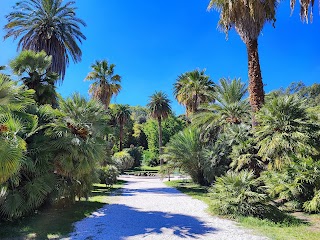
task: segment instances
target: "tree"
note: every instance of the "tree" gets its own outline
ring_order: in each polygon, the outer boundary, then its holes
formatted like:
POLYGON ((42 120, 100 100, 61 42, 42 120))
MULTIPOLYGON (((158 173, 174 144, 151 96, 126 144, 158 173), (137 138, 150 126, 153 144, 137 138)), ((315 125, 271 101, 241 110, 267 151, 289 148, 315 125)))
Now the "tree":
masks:
POLYGON ((25 75, 21 79, 26 86, 30 89, 34 89, 35 93, 34 98, 37 103, 41 105, 46 104, 50 104, 55 107, 57 106, 57 95, 56 91, 55 84, 59 77, 56 73, 50 71, 50 67, 52 62, 52 57, 47 55, 44 51, 39 52, 35 52, 30 50, 23 50, 14 60, 10 62, 10 66, 15 74, 19 76, 25 75))
POLYGON ((187 72, 179 76, 174 86, 174 93, 175 97, 178 101, 178 102, 186 107, 186 114, 187 116, 191 113, 197 112, 199 105, 205 103, 213 102, 214 100, 213 94, 214 90, 214 84, 209 78, 209 76, 205 75, 205 70, 200 71, 198 70, 193 70, 195 71, 187 72))
MULTIPOLYGON (((264 94, 263 85, 258 52, 258 38, 266 22, 275 22, 275 17, 278 0, 263 1, 249 0, 240 0, 236 1, 224 0, 210 0, 208 9, 214 8, 220 12, 220 16, 219 25, 226 34, 234 27, 247 47, 248 59, 249 85, 249 94, 250 104, 253 112, 257 112, 261 108, 264 103, 264 94)), ((257 124, 256 123, 253 117, 253 125, 257 124)))
POLYGON ((89 92, 95 99, 99 100, 108 108, 112 97, 120 92, 121 88, 120 81, 121 83, 121 77, 114 73, 115 64, 110 64, 105 60, 101 61, 97 61, 91 65, 92 70, 87 76, 84 80, 91 80, 95 82, 91 84, 89 92))
POLYGON ((204 149, 203 143, 200 140, 200 131, 195 128, 188 128, 173 136, 170 140, 165 149, 165 157, 169 162, 169 164, 180 168, 189 174, 194 182, 202 185, 206 185, 207 183, 204 177, 204 173, 203 164, 205 160, 204 149))
MULTIPOLYGON (((158 121, 159 137, 159 152, 160 156, 163 152, 162 147, 162 126, 161 124, 162 120, 167 118, 171 112, 170 101, 167 96, 166 94, 161 91, 159 92, 155 92, 152 96, 151 94, 150 99, 148 105, 147 105, 150 111, 150 116, 158 121)), ((163 159, 161 157, 160 161, 160 165, 164 164, 163 163, 163 159)))
POLYGON ((199 127, 203 130, 203 134, 207 135, 211 132, 216 132, 218 128, 224 128, 231 124, 240 124, 248 121, 250 115, 249 110, 249 106, 246 100, 242 100, 246 93, 246 85, 242 83, 240 79, 220 79, 219 85, 216 85, 215 88, 214 97, 218 103, 211 104, 200 107, 199 112, 192 117, 192 124, 199 127))
POLYGON ((124 125, 130 117, 131 115, 131 113, 129 105, 118 104, 116 105, 115 105, 114 109, 113 109, 116 120, 119 125, 120 130, 119 137, 120 142, 119 145, 119 150, 122 151, 123 149, 123 133, 124 125))
POLYGON ((314 156, 319 153, 316 145, 316 141, 319 137, 319 132, 320 128, 319 124, 311 120, 306 110, 306 107, 303 101, 295 96, 280 96, 269 100, 262 109, 258 112, 257 117, 259 124, 256 129, 255 136, 258 142, 259 150, 258 154, 261 156, 264 161, 269 161, 271 166, 277 169, 279 169, 290 163, 293 156, 302 157, 314 156))
POLYGON ((7 33, 4 38, 6 39, 12 36, 15 39, 21 37, 18 43, 18 49, 31 50, 38 52, 44 50, 47 54, 52 56, 52 64, 50 68, 50 71, 58 73, 63 80, 65 75, 66 69, 69 63, 70 56, 75 63, 81 61, 82 52, 78 45, 78 42, 83 43, 81 42, 87 38, 81 33, 80 25, 85 26, 87 25, 81 19, 77 18, 74 5, 75 1, 70 1, 63 4, 61 0, 21 0, 14 7, 14 11, 7 15, 8 22, 5 26, 7 33))
MULTIPOLYGON (((302 21, 304 22, 304 21, 308 22, 309 16, 310 13, 310 20, 312 23, 313 17, 313 9, 315 1, 316 0, 300 0, 300 16, 302 21), (311 11, 309 11, 309 7, 311 7, 311 11)), ((292 11, 294 10, 296 2, 296 0, 290 0, 290 6, 292 11)))

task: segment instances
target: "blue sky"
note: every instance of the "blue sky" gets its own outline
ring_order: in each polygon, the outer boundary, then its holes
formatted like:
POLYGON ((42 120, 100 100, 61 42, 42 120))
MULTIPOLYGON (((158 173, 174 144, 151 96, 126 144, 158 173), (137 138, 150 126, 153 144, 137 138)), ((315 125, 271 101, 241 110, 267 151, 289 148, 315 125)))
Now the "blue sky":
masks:
MULTIPOLYGON (((149 96, 156 91, 162 90, 168 94, 172 101, 172 107, 178 115, 185 110, 175 101, 172 93, 173 85, 179 74, 196 69, 207 69, 206 73, 216 82, 222 77, 240 78, 247 83, 247 55, 245 46, 235 31, 231 31, 227 41, 224 33, 217 30, 217 23, 220 15, 214 11, 205 11, 209 0, 137 0, 133 1, 123 0, 90 0, 79 0, 75 2, 78 8, 77 15, 87 23, 87 27, 82 29, 87 39, 81 46, 83 54, 81 63, 75 64, 71 63, 69 67, 63 84, 57 88, 64 98, 77 91, 86 96, 90 82, 82 81, 90 70, 90 65, 96 60, 106 59, 111 63, 116 64, 115 72, 122 76, 122 91, 112 102, 144 106, 148 101, 149 96)), ((292 81, 302 81, 308 85, 320 81, 320 17, 318 13, 318 7, 315 8, 314 21, 311 25, 300 23, 298 7, 290 17, 289 0, 281 2, 278 9, 276 27, 266 25, 259 39, 259 51, 263 80, 266 92, 282 87, 286 87, 292 81)), ((11 39, 4 41, 0 40, 0 65, 5 65, 17 55, 16 49, 17 43, 11 39)), ((0 26, 4 26, 6 22, 5 15, 9 13, 16 0, 2 0, 0 11, 0 26)), ((1 39, 5 33, 1 27, 0 32, 1 39)))

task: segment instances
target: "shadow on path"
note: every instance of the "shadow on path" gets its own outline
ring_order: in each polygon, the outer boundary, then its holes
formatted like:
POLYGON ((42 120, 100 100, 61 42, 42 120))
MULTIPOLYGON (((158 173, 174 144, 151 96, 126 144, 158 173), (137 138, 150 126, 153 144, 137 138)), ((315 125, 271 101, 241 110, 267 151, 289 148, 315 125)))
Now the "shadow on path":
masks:
POLYGON ((174 236, 181 238, 201 238, 201 235, 217 231, 217 229, 206 226, 205 223, 191 216, 178 214, 173 214, 157 211, 145 212, 120 204, 113 204, 96 212, 93 216, 82 221, 77 224, 77 235, 72 235, 70 239, 106 239, 110 240, 117 239, 117 240, 132 236, 154 234, 160 234, 164 231, 171 231, 174 236), (91 231, 95 228, 94 232, 91 231))
POLYGON ((136 189, 124 189, 122 193, 122 196, 132 196, 136 194, 143 193, 160 194, 172 194, 176 195, 178 194, 182 194, 182 193, 174 188, 165 187, 163 188, 154 188, 136 189))

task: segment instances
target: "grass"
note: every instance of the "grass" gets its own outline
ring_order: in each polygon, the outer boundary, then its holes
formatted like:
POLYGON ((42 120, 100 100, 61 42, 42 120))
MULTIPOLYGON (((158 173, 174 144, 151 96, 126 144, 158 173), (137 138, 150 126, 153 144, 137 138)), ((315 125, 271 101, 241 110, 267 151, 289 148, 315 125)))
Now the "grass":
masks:
MULTIPOLYGON (((235 219, 241 226, 252 229, 258 234, 261 234, 269 237, 275 240, 320 240, 320 214, 316 214, 312 215, 301 213, 296 213, 291 216, 286 215, 282 222, 276 223, 270 220, 266 219, 262 219, 251 217, 239 217, 235 219)), ((212 214, 216 214, 210 209, 210 198, 208 192, 208 188, 200 186, 196 184, 179 180, 174 181, 166 182, 167 185, 176 188, 182 192, 195 198, 203 201, 209 205, 208 211, 212 214)))
POLYGON ((110 193, 121 188, 124 182, 120 181, 111 188, 106 188, 105 184, 94 184, 94 189, 92 192, 92 196, 87 201, 85 200, 78 201, 73 205, 67 207, 55 206, 45 207, 31 216, 25 217, 13 222, 0 222, 0 239, 52 239, 59 239, 64 236, 73 231, 73 223, 82 219, 88 216, 93 212, 108 203, 108 197, 110 193))
POLYGON ((160 166, 150 167, 152 166, 146 166, 144 165, 140 167, 137 167, 133 170, 138 171, 158 171, 160 170, 160 166))

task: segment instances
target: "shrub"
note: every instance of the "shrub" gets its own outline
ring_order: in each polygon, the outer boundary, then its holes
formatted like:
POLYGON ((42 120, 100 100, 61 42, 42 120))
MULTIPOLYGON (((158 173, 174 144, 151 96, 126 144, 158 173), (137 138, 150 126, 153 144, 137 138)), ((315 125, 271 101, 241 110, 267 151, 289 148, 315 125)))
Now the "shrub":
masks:
POLYGON ((99 175, 100 183, 105 184, 111 186, 117 181, 117 177, 119 176, 119 171, 115 165, 107 165, 99 169, 99 175))
POLYGON ((132 168, 134 163, 134 158, 128 153, 124 151, 120 151, 122 152, 118 152, 113 155, 113 160, 115 163, 115 164, 120 171, 123 171, 132 168))
POLYGON ((149 150, 145 150, 144 152, 143 150, 143 165, 149 166, 153 167, 158 165, 159 164, 158 155, 157 153, 149 150))
POLYGON ((131 155, 134 159, 134 166, 132 167, 139 167, 141 164, 143 148, 140 146, 141 147, 130 146, 130 148, 127 148, 123 150, 125 151, 131 155))
POLYGON ((225 215, 258 216, 262 216, 267 210, 267 205, 264 204, 267 200, 267 195, 261 192, 259 188, 259 180, 255 179, 254 173, 249 171, 233 172, 229 171, 226 175, 218 178, 215 184, 211 189, 212 204, 213 210, 220 214, 225 215))

